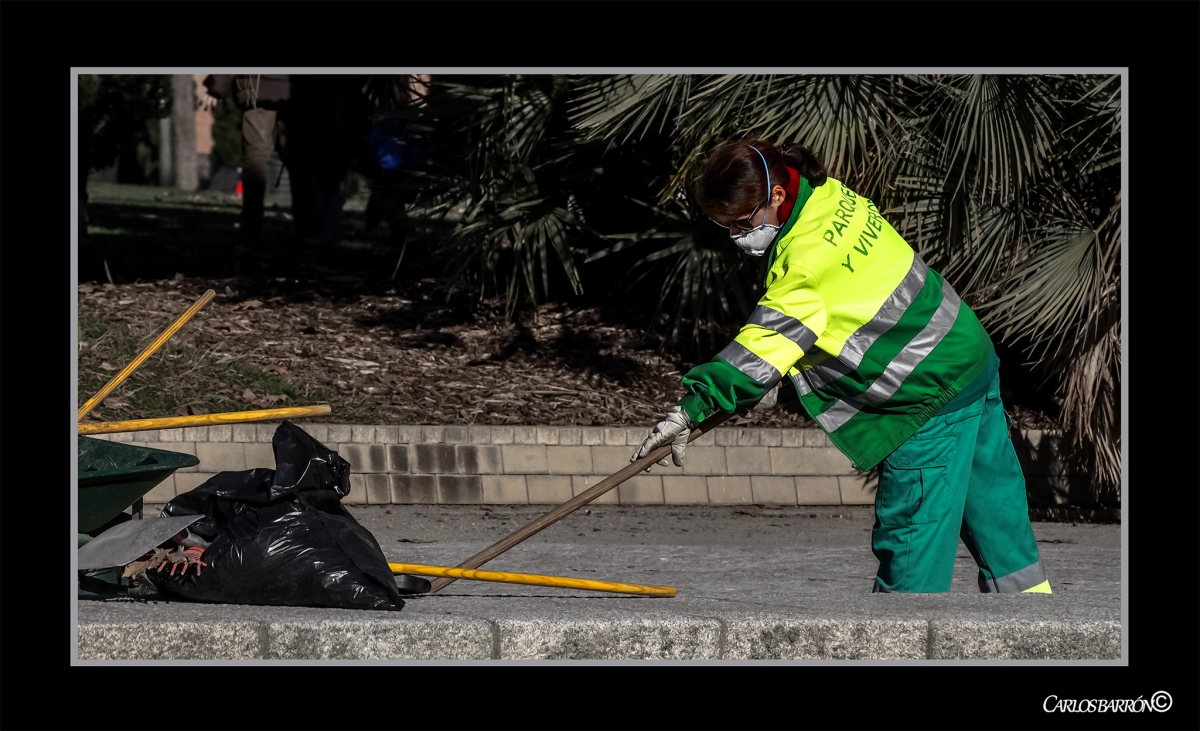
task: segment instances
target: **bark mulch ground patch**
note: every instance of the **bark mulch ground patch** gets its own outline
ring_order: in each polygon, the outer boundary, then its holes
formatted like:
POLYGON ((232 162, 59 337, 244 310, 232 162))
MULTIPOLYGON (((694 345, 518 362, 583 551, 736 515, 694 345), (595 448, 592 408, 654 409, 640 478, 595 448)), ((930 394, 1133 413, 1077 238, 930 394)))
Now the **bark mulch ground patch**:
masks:
MULTIPOLYGON (((419 424, 652 426, 683 393, 679 377, 691 364, 644 341, 642 331, 603 321, 598 309, 549 304, 506 322, 500 301, 478 303, 471 312, 448 306, 436 280, 423 280, 375 294, 337 281, 176 279, 113 285, 84 283, 78 286, 79 318, 100 332, 121 331, 138 341, 123 363, 102 348, 108 338, 80 338, 80 399, 89 397, 211 287, 218 294, 152 358, 128 381, 130 389, 161 389, 167 396, 148 402, 118 390, 91 415, 93 420, 149 418, 179 414, 330 403, 329 423, 419 424), (246 387, 226 372, 232 363, 272 379, 246 387), (185 383, 179 368, 164 371, 167 360, 187 360, 192 370, 185 383), (159 385, 153 382, 156 366, 164 374, 159 385)), ((813 426, 804 415, 787 405, 742 421, 761 426, 813 426)))
MULTIPOLYGON (((80 333, 79 398, 88 398, 211 287, 218 295, 88 418, 105 421, 329 403, 333 412, 323 421, 356 424, 652 426, 683 393, 679 377, 694 363, 645 339, 641 330, 605 319, 599 308, 550 304, 506 321, 500 301, 484 301, 469 308, 447 305, 443 285, 430 279, 371 289, 349 276, 323 280, 177 278, 115 285, 84 282, 77 287, 80 333), (114 349, 121 336, 127 341, 124 350, 114 349)), ((735 423, 763 427, 815 427, 786 390, 778 406, 735 423)), ((1043 414, 1014 406, 1020 426, 1050 429, 1054 424, 1043 414)))

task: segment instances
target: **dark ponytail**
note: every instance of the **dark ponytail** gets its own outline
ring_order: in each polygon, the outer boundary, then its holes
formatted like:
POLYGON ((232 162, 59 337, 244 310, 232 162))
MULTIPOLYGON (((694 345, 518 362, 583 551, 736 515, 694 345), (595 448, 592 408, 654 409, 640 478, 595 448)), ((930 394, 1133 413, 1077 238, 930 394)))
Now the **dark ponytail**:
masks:
POLYGON ((808 179, 811 186, 815 188, 823 185, 828 176, 827 171, 824 166, 813 152, 802 145, 795 143, 785 143, 778 146, 776 150, 785 160, 788 166, 798 171, 804 178, 808 179))
POLYGON ((802 145, 787 143, 777 146, 761 141, 737 141, 721 145, 710 154, 692 187, 693 197, 703 214, 711 218, 729 218, 749 214, 752 209, 763 201, 767 191, 767 175, 762 160, 766 160, 772 184, 786 185, 788 177, 787 167, 794 169, 814 187, 823 186, 828 174, 815 155, 802 145), (762 152, 762 159, 753 151, 762 152))

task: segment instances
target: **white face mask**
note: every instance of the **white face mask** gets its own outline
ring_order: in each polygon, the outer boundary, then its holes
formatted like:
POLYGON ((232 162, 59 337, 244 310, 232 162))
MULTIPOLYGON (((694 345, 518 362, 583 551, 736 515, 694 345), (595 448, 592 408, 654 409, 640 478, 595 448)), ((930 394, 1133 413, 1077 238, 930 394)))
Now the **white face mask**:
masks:
POLYGON ((781 227, 764 223, 757 228, 740 234, 731 235, 731 238, 738 247, 751 256, 761 257, 769 249, 781 227))
MULTIPOLYGON (((738 247, 751 256, 761 257, 769 249, 781 227, 777 225, 772 226, 766 223, 766 213, 764 210, 764 221, 757 228, 737 234, 731 234, 731 238, 738 247)), ((770 194, 772 189, 769 170, 764 156, 756 148, 750 147, 757 153, 763 161, 767 176, 767 205, 770 205, 770 194)))

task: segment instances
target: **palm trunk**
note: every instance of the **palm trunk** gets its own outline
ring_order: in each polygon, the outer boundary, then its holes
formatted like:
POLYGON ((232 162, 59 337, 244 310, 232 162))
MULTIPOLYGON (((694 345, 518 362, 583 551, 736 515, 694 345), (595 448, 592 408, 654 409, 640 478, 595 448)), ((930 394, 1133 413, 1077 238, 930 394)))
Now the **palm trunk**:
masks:
POLYGON ((174 102, 171 118, 171 129, 170 140, 174 161, 174 176, 176 188, 186 191, 195 191, 199 187, 197 161, 195 118, 196 109, 195 82, 192 74, 174 74, 173 78, 174 102))

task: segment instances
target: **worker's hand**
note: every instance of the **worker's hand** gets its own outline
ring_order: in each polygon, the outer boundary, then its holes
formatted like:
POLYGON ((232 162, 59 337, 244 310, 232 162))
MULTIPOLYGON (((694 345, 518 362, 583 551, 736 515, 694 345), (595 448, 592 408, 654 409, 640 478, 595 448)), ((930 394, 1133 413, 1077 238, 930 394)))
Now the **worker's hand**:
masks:
MULTIPOLYGON (((634 462, 642 458, 655 449, 666 444, 670 444, 672 449, 672 458, 676 466, 683 466, 686 447, 690 431, 696 427, 680 406, 676 405, 667 414, 656 426, 635 452, 630 461, 634 462)), ((656 464, 663 466, 669 466, 665 457, 656 464)))
POLYGON ((212 111, 215 106, 219 103, 219 98, 213 95, 206 90, 201 90, 198 102, 199 109, 206 111, 212 111))

